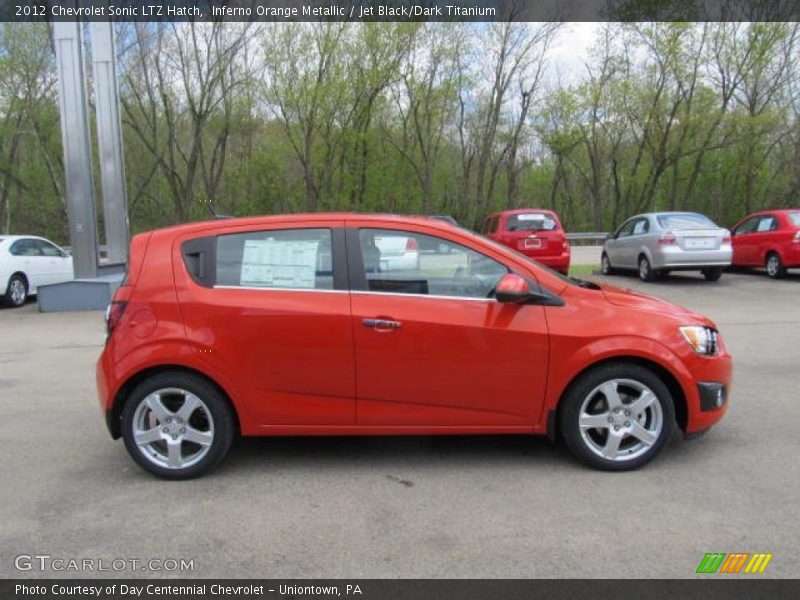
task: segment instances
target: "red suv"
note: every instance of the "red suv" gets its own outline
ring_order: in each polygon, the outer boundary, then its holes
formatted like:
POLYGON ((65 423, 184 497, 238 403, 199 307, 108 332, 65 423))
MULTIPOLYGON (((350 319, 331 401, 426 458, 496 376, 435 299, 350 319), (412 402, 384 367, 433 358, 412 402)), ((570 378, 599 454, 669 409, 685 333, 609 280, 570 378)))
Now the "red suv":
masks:
POLYGON ((132 241, 128 273, 107 311, 108 340, 96 367, 99 396, 111 435, 122 439, 134 460, 147 471, 166 478, 188 478, 205 472, 222 460, 235 436, 278 435, 526 434, 561 436, 578 458, 595 467, 618 471, 636 468, 659 454, 676 424, 687 434, 707 430, 726 412, 732 362, 711 320, 654 298, 562 276, 486 238, 432 219, 349 214, 315 214, 249 218, 189 224, 137 235, 132 241), (447 247, 447 253, 422 254, 414 264, 383 259, 394 238, 447 247))
POLYGON ((566 275, 570 264, 570 246, 557 214, 553 211, 541 209, 517 209, 491 214, 485 219, 482 229, 484 235, 566 275))
POLYGON ((785 277, 787 268, 800 268, 800 208, 789 210, 774 210, 757 212, 742 219, 732 230, 732 242, 733 250, 732 267, 764 267, 768 275, 773 278, 785 277))

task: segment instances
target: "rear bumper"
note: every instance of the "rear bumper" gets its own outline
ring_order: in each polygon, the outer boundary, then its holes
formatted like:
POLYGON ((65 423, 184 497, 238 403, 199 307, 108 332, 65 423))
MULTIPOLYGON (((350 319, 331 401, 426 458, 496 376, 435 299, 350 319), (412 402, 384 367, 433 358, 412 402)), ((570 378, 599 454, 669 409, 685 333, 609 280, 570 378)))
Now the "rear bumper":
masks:
POLYGON ((717 250, 708 250, 694 251, 684 250, 678 247, 663 246, 652 253, 653 267, 659 269, 667 268, 672 269, 698 269, 706 267, 725 267, 730 266, 732 258, 732 248, 727 245, 717 250))
POLYGON ((98 399, 110 434, 113 439, 117 439, 121 436, 118 415, 114 409, 114 399, 112 390, 113 386, 109 353, 105 349, 98 359, 96 365, 95 374, 98 399))
POLYGON ((557 255, 538 255, 534 253, 522 252, 526 255, 540 263, 566 275, 569 269, 571 256, 570 251, 567 251, 557 255))

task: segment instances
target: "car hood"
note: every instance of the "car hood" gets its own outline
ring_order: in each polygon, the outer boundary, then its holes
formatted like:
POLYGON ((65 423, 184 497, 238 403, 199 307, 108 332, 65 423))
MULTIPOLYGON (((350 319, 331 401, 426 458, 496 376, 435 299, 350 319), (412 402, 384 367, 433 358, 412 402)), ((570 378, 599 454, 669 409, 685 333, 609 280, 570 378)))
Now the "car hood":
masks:
POLYGON ((608 302, 614 305, 658 313, 684 319, 690 319, 697 322, 713 325, 709 319, 684 307, 668 302, 652 296, 628 289, 620 288, 604 284, 600 286, 603 294, 608 302))

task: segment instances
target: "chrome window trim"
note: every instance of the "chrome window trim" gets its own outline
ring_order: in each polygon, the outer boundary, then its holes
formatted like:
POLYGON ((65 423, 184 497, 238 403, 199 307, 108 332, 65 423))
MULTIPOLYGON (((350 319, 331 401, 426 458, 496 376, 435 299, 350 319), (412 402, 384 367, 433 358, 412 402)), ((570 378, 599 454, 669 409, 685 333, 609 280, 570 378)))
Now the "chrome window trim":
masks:
POLYGON ((343 290, 319 288, 296 288, 274 287, 265 286, 261 287, 257 286, 245 286, 223 285, 214 285, 212 289, 248 290, 267 291, 296 292, 303 292, 307 293, 311 292, 330 293, 349 293, 349 290, 343 290))
POLYGON ((387 292, 368 290, 353 290, 349 293, 356 295, 372 295, 385 296, 406 297, 453 300, 458 300, 478 302, 496 302, 495 298, 479 298, 464 296, 453 296, 429 294, 401 293, 402 292, 387 292))

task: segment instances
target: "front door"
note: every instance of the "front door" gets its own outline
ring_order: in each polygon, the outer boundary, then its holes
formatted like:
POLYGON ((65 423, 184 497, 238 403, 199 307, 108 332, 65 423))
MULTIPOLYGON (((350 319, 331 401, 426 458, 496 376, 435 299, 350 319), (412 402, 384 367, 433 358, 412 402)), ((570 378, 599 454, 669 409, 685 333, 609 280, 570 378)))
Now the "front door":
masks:
POLYGON ((357 422, 361 425, 517 426, 533 424, 539 417, 545 392, 548 355, 548 337, 543 307, 500 304, 492 296, 496 282, 510 270, 498 261, 448 239, 423 240, 424 234, 418 231, 391 228, 380 229, 348 229, 348 259, 351 263, 352 307, 356 365, 357 422), (447 245, 448 253, 419 255, 417 264, 376 261, 368 257, 376 251, 373 240, 391 237, 413 239, 412 247, 430 247, 430 243, 447 245), (364 268, 365 257, 378 268, 364 268))

